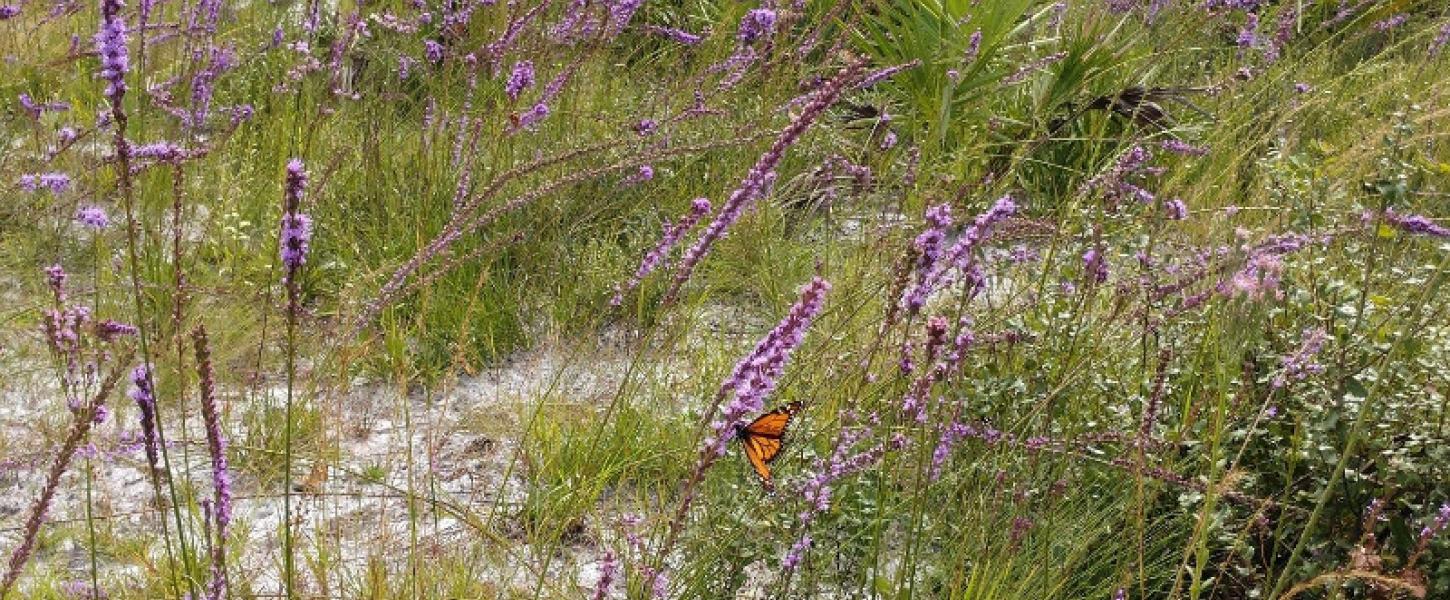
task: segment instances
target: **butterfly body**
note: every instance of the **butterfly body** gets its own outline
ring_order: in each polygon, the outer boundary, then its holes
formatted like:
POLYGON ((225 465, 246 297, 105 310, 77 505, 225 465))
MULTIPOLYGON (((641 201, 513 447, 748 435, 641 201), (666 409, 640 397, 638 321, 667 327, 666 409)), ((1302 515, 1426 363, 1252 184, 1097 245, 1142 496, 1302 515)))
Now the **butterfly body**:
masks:
POLYGON ((747 459, 758 476, 763 487, 768 491, 775 490, 769 465, 780 453, 783 447, 783 440, 791 420, 802 408, 801 402, 792 402, 762 415, 746 425, 738 426, 736 436, 740 441, 747 459))

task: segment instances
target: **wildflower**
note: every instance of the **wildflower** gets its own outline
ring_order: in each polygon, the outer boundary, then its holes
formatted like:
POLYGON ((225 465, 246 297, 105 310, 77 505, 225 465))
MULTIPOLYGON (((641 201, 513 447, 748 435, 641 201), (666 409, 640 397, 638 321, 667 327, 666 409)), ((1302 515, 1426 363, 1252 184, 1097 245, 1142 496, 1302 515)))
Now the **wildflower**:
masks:
POLYGON ((425 50, 424 56, 429 63, 436 64, 440 63, 444 57, 444 49, 442 45, 436 41, 431 39, 423 41, 425 50))
MULTIPOLYGON (((945 254, 930 262, 929 267, 919 272, 916 284, 903 295, 902 302, 912 313, 924 306, 931 294, 943 283, 953 268, 967 273, 974 261, 972 257, 977 248, 986 238, 992 227, 1017 211, 1018 207, 1011 195, 1001 196, 987 212, 980 213, 945 254)), ((917 264, 920 267, 928 267, 925 250, 923 246, 923 259, 917 264)))
POLYGON ((19 178, 18 185, 27 192, 36 192, 42 187, 49 189, 52 194, 62 194, 71 187, 71 179, 68 174, 57 172, 51 173, 24 174, 19 178))
POLYGON ((1386 32, 1398 27, 1408 21, 1409 16, 1404 13, 1400 13, 1377 22, 1373 24, 1373 29, 1381 33, 1386 32))
POLYGON ((1090 283, 1101 283, 1106 282, 1109 277, 1109 268, 1105 254, 1100 247, 1094 247, 1086 251, 1082 257, 1086 274, 1090 283))
POLYGON ((199 325, 192 333, 197 361, 201 393, 201 407, 206 432, 207 446, 211 461, 214 495, 212 502, 216 536, 216 541, 212 545, 213 557, 207 600, 220 600, 225 594, 225 553, 227 532, 232 516, 232 481, 226 454, 227 440, 222 430, 220 421, 221 417, 216 403, 214 377, 206 331, 199 325))
POLYGON ((108 215, 100 206, 88 205, 78 208, 74 217, 75 221, 86 227, 97 230, 106 228, 109 223, 108 215))
POLYGON ((1174 199, 1164 203, 1164 208, 1168 219, 1173 220, 1182 220, 1186 218, 1188 214, 1188 209, 1185 202, 1180 199, 1174 199))
POLYGON ((0 5, 0 21, 7 20, 19 15, 21 11, 20 7, 16 5, 0 5))
POLYGON ((1322 350, 1327 340, 1327 331, 1321 327, 1305 329, 1299 348, 1294 352, 1286 356, 1281 360, 1282 370, 1273 380, 1272 387, 1276 389, 1283 388, 1289 381, 1302 381, 1310 375, 1323 372, 1324 366, 1314 361, 1314 357, 1322 350))
POLYGON ((535 72, 533 62, 525 59, 515 64, 505 86, 505 92, 511 100, 516 100, 523 90, 533 85, 535 81, 535 72))
POLYGON ((782 565, 783 569, 787 571, 794 571, 804 557, 805 553, 811 546, 813 541, 810 535, 803 535, 798 541, 794 543, 784 559, 782 565))
POLYGON ((30 115, 32 119, 37 119, 46 112, 63 112, 70 109, 70 104, 63 102, 53 102, 37 103, 28 93, 19 93, 18 98, 23 110, 30 115))
POLYGON ((94 38, 98 55, 102 58, 100 75, 107 83, 104 94, 110 101, 113 107, 119 107, 126 90, 125 76, 129 68, 125 19, 121 13, 124 6, 122 0, 101 0, 101 26, 94 38))
POLYGON ((654 170, 652 166, 648 165, 641 165, 636 173, 627 177, 621 181, 621 185, 628 186, 635 185, 652 180, 654 176, 654 170))
POLYGON ((161 162, 174 162, 185 157, 186 153, 182 147, 172 142, 163 141, 140 145, 136 145, 131 148, 131 157, 145 159, 151 159, 161 162))
POLYGON ((607 597, 618 571, 618 564, 614 555, 611 551, 606 551, 600 562, 600 573, 595 592, 593 596, 593 600, 603 600, 607 597))
POLYGON ((96 328, 97 337, 104 342, 111 342, 120 337, 125 336, 133 336, 138 333, 138 329, 132 325, 108 319, 97 323, 96 328))
POLYGON ((800 297, 774 329, 758 343, 752 352, 738 362, 732 373, 721 386, 721 393, 734 395, 734 399, 728 404, 720 418, 711 424, 715 435, 706 447, 717 455, 723 455, 747 415, 759 412, 764 408, 764 401, 773 391, 793 351, 802 343, 806 331, 823 308, 825 296, 832 286, 826 280, 816 277, 801 289, 800 297))
POLYGON ((862 79, 855 87, 856 90, 863 90, 874 86, 879 83, 888 79, 903 71, 911 69, 920 65, 920 60, 913 60, 905 63, 884 68, 869 74, 862 79))
POLYGON ((1310 85, 1306 83, 1301 82, 1295 84, 1295 89, 1296 93, 1303 94, 1309 93, 1313 89, 1310 85))
POLYGON ((662 36, 687 46, 693 46, 699 44, 703 39, 702 37, 684 30, 676 28, 648 25, 644 27, 647 32, 662 36))
POLYGON ((312 222, 310 216, 299 211, 299 205, 307 183, 308 177, 301 159, 293 158, 287 165, 285 200, 286 209, 282 218, 280 241, 279 240, 281 258, 287 272, 286 279, 291 281, 295 273, 305 262, 312 233, 312 222))
POLYGON ((696 243, 687 251, 678 270, 666 302, 673 298, 682 284, 688 280, 698 262, 707 254, 713 245, 740 217, 746 208, 750 206, 772 186, 776 177, 774 169, 783 157, 786 149, 793 145, 818 117, 837 100, 844 89, 859 71, 859 65, 852 65, 844 69, 833 79, 814 92, 810 100, 791 124, 782 130, 773 144, 756 162, 696 243))
POLYGON ((1386 209, 1385 218, 1391 224, 1407 233, 1428 235, 1435 237, 1450 238, 1450 228, 1438 224, 1426 217, 1419 215, 1407 215, 1398 213, 1392 209, 1386 209))
POLYGON ((1020 67, 1017 71, 1003 79, 1002 84, 1008 86, 1015 85, 1023 82, 1032 74, 1041 70, 1066 58, 1068 53, 1065 51, 1061 51, 1035 60, 1020 67))
POLYGON ((1257 13, 1251 12, 1247 14, 1245 23, 1239 31, 1237 38, 1237 45, 1241 48, 1252 48, 1259 46, 1259 40, 1257 36, 1257 30, 1259 27, 1259 17, 1257 13))
POLYGON ((156 403, 149 365, 143 364, 134 368, 131 374, 131 380, 134 387, 129 394, 130 398, 136 402, 140 412, 140 423, 144 440, 144 446, 148 464, 153 470, 157 468, 159 460, 159 452, 158 437, 156 425, 156 403))
POLYGON ((1450 43, 1450 22, 1447 22, 1440 30, 1436 36, 1432 41, 1428 48, 1428 55, 1433 58, 1438 56, 1440 52, 1447 43, 1450 43))
POLYGON ((658 122, 653 119, 646 118, 639 121, 633 128, 636 133, 642 137, 647 136, 654 132, 658 126, 658 122))
POLYGON ((1204 156, 1210 150, 1206 147, 1192 145, 1177 139, 1166 139, 1159 144, 1163 149, 1173 153, 1191 156, 1204 156))
POLYGON ((777 20, 777 15, 774 10, 760 8, 749 10, 739 23, 737 38, 742 44, 750 44, 763 37, 773 35, 777 20))
POLYGON ((606 35, 611 38, 618 35, 624 28, 643 4, 645 0, 612 0, 609 4, 609 13, 608 26, 606 30, 606 35))
POLYGON ((669 252, 689 230, 693 228, 711 209, 711 203, 704 197, 693 200, 689 213, 673 226, 666 224, 664 233, 659 243, 644 258, 634 275, 623 290, 618 290, 610 304, 618 307, 622 301, 622 294, 637 287, 644 277, 664 263, 665 258, 669 252))
POLYGON ((969 38, 968 47, 964 56, 964 63, 969 64, 975 62, 980 52, 981 43, 983 38, 983 33, 981 29, 976 29, 969 38))

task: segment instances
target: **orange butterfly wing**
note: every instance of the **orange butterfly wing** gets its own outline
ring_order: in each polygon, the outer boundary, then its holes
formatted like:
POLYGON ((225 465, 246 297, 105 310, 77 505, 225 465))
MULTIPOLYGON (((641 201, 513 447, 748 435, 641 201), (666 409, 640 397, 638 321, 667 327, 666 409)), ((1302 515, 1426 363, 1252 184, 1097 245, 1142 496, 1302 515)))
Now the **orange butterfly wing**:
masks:
POLYGON ((746 457, 759 477, 764 488, 768 491, 773 491, 774 485, 768 464, 778 456, 783 447, 783 438, 791 420, 802 407, 801 402, 794 402, 762 415, 753 421, 743 429, 740 435, 746 457))

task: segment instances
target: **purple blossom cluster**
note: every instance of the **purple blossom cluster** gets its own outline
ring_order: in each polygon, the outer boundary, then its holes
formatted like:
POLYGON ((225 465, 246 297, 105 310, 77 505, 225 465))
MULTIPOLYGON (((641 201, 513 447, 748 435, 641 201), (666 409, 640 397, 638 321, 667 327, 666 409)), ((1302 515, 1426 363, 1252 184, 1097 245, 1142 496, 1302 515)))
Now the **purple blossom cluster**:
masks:
POLYGON ((91 205, 85 205, 78 208, 74 217, 75 221, 85 227, 96 230, 105 229, 109 224, 109 218, 105 210, 99 206, 91 205))
POLYGON ((28 93, 19 93, 18 100, 22 109, 33 119, 38 119, 44 114, 48 112, 63 112, 67 111, 71 108, 69 103, 60 101, 52 102, 36 102, 28 93))
POLYGON ((17 5, 4 4, 6 5, 0 5, 0 21, 8 20, 19 15, 22 9, 17 5))
POLYGON ((810 99, 791 123, 782 130, 770 148, 762 154, 694 245, 687 250, 678 270, 667 299, 672 299, 682 284, 690 278, 696 265, 703 259, 713 246, 758 198, 766 194, 776 179, 775 169, 789 147, 793 145, 826 109, 833 105, 847 86, 856 79, 860 65, 854 65, 844 69, 835 77, 810 94, 810 99))
POLYGON ((607 550, 600 561, 599 572, 599 578, 596 584, 593 596, 593 600, 605 600, 608 596, 619 570, 619 565, 613 553, 607 550))
POLYGON ((516 101, 521 93, 535 83, 535 69, 532 61, 522 60, 515 64, 505 85, 505 92, 511 101, 516 101))
POLYGON ((279 237, 280 256, 286 270, 286 281, 292 281, 296 273, 305 262, 310 248, 310 240, 312 236, 312 221, 309 215, 300 211, 300 203, 306 188, 308 176, 301 159, 293 158, 288 162, 284 197, 285 211, 281 220, 281 233, 279 237))
POLYGON ((101 26, 95 37, 96 50, 101 60, 100 77, 108 83, 104 93, 114 107, 119 107, 126 91, 125 76, 129 68, 129 57, 127 49, 127 30, 122 10, 124 6, 122 0, 101 0, 101 26))
POLYGON ((159 464, 159 439, 156 421, 156 401, 150 366, 145 363, 134 368, 131 373, 131 380, 133 387, 129 394, 130 398, 137 403, 140 414, 140 423, 148 465, 153 470, 157 469, 159 464))
POLYGON ((792 353, 804 339, 805 334, 824 306, 825 298, 831 286, 824 278, 816 277, 801 289, 799 298, 786 315, 755 347, 752 352, 739 361, 729 377, 721 385, 720 396, 733 397, 717 420, 712 423, 713 435, 705 447, 717 456, 725 454, 731 441, 736 438, 746 416, 761 412, 766 398, 771 395, 792 353))
POLYGON ((1422 215, 1406 214, 1399 213, 1392 209, 1386 209, 1384 214, 1386 221, 1392 225, 1408 233, 1444 238, 1450 238, 1450 228, 1445 227, 1422 215))
POLYGON ((1196 146, 1174 138, 1162 140, 1160 146, 1166 151, 1187 156, 1203 156, 1209 153, 1209 148, 1202 146, 1196 146))
POLYGON ((737 33, 737 40, 742 44, 749 45, 760 39, 773 35, 777 21, 777 13, 773 10, 766 8, 759 8, 748 11, 740 21, 737 33))
POLYGON ((42 188, 48 189, 53 194, 59 195, 67 191, 71 186, 72 180, 68 174, 57 172, 50 173, 22 174, 18 181, 18 186, 25 191, 33 193, 38 191, 42 188))
POLYGON ((950 213, 940 209, 936 216, 929 217, 930 229, 918 238, 918 243, 930 245, 929 252, 926 246, 921 247, 922 257, 917 265, 918 276, 915 284, 905 292, 901 300, 902 306, 914 313, 924 307, 929 298, 948 281, 954 271, 971 278, 977 261, 974 255, 994 226, 1017 212, 1018 206, 1012 195, 1004 195, 996 201, 990 209, 980 214, 967 226, 954 244, 944 252, 938 253, 937 249, 950 222, 950 213))
POLYGON ((671 250, 690 229, 695 229, 695 225, 711 211, 711 202, 707 199, 695 199, 690 205, 690 212, 681 217, 679 223, 664 226, 664 235, 660 237, 660 242, 645 255, 634 274, 621 290, 615 290, 615 297, 608 302, 614 306, 619 306, 624 300, 625 291, 633 290, 652 272, 663 265, 671 250))
POLYGON ((1136 145, 1120 156, 1112 168, 1089 179, 1086 183, 1087 189, 1100 191, 1111 206, 1115 207, 1119 204, 1131 199, 1144 204, 1152 204, 1156 198, 1155 194, 1134 182, 1145 176, 1154 175, 1161 173, 1161 168, 1148 166, 1149 162, 1152 158, 1152 153, 1141 145, 1136 145))
POLYGON ((643 29, 650 33, 661 36, 687 46, 693 46, 698 44, 704 40, 702 36, 678 28, 648 25, 643 29))
POLYGON ((1314 374, 1322 373, 1326 367, 1314 361, 1314 357, 1321 352, 1327 341, 1327 332, 1322 326, 1304 330, 1299 348, 1281 359, 1281 371, 1273 380, 1272 387, 1276 389, 1284 388, 1290 382, 1301 381, 1314 374))
POLYGON ((868 89, 880 83, 889 79, 902 72, 916 67, 920 65, 920 60, 913 60, 906 63, 883 68, 867 74, 854 88, 858 90, 868 89))

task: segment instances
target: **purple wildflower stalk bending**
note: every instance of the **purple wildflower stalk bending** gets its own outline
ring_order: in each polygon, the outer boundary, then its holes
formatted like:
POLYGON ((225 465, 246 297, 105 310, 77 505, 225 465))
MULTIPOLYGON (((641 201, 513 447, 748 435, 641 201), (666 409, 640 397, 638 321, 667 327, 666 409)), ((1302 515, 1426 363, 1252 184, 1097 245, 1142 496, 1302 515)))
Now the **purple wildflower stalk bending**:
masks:
MULTIPOLYGON (((943 254, 937 255, 940 238, 933 242, 919 238, 918 242, 928 244, 930 248, 924 247, 920 248, 923 252, 918 266, 926 269, 918 275, 917 283, 905 293, 901 301, 911 314, 918 312, 954 269, 969 273, 975 261, 973 254, 990 232, 991 228, 1017 211, 1019 207, 1010 195, 1004 195, 986 212, 979 214, 970 225, 966 227, 958 241, 943 254), (927 249, 935 256, 928 259, 927 249)), ((949 212, 935 216, 929 215, 934 228, 943 230, 950 221, 949 212)))
POLYGON ((711 249, 713 245, 772 184, 776 176, 775 169, 790 146, 794 144, 823 112, 835 103, 843 91, 859 79, 862 67, 861 61, 854 61, 841 69, 834 78, 821 85, 793 122, 783 129, 772 146, 757 161, 695 244, 686 252, 664 301, 666 305, 673 303, 683 284, 688 281, 697 265, 711 249))
POLYGON ((116 367, 102 382, 97 392, 84 407, 74 415, 70 431, 60 448, 53 461, 40 495, 34 503, 21 535, 21 541, 11 554, 4 577, 0 582, 0 598, 5 598, 18 579, 34 548, 34 543, 60 482, 74 456, 92 427, 97 422, 95 417, 105 411, 105 403, 121 377, 124 370, 121 366, 131 361, 131 354, 128 350, 119 360, 116 367))
POLYGON ((199 325, 192 331, 199 378, 202 414, 205 424, 207 445, 211 460, 214 494, 213 501, 214 507, 215 539, 212 543, 212 565, 207 588, 207 600, 219 600, 225 596, 227 588, 225 549, 228 529, 232 514, 231 476, 226 455, 227 441, 221 426, 221 416, 216 403, 214 373, 212 365, 207 334, 203 326, 199 325))
POLYGON ((711 205, 707 198, 696 198, 692 203, 690 212, 673 225, 666 224, 664 233, 659 243, 644 258, 634 274, 622 289, 618 289, 611 301, 611 305, 618 306, 622 303, 623 294, 635 289, 648 274, 664 264, 669 251, 711 210, 711 205))
MULTIPOLYGON (((762 410, 765 400, 773 391, 792 352, 803 341, 805 333, 823 308, 825 296, 831 286, 826 280, 816 277, 802 288, 799 298, 786 315, 735 367, 730 375, 723 381, 703 419, 711 425, 712 433, 702 446, 697 463, 690 477, 682 486, 681 501, 669 526, 667 537, 656 556, 668 556, 683 527, 685 518, 693 502, 696 490, 705 473, 725 452, 747 415, 762 410), (726 397, 734 396, 719 419, 714 419, 726 397)), ((657 583, 665 574, 660 570, 652 572, 651 579, 657 583)))

